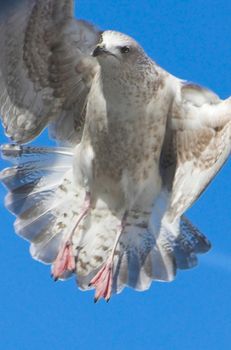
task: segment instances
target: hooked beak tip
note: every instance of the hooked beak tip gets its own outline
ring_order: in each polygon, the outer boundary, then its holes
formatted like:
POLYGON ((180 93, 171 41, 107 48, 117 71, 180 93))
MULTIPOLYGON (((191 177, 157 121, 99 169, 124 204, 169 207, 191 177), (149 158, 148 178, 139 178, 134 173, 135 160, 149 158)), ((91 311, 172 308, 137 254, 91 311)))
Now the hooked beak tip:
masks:
POLYGON ((93 51, 91 55, 94 57, 100 56, 100 55, 108 53, 107 52, 107 51, 104 46, 97 45, 93 51))
POLYGON ((96 46, 92 53, 92 56, 95 57, 99 56, 100 55, 103 53, 103 48, 99 46, 96 46))

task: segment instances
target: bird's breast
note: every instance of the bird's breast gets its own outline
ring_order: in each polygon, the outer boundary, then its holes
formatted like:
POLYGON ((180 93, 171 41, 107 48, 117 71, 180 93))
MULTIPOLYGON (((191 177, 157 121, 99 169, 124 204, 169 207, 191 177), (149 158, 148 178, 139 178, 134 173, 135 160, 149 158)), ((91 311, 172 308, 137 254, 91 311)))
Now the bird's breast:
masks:
MULTIPOLYGON (((95 183, 109 184, 115 188, 119 186, 123 191, 125 190, 136 192, 141 192, 145 186, 149 186, 152 182, 154 188, 159 182, 159 159, 163 141, 164 133, 164 124, 161 120, 161 116, 156 117, 148 109, 146 105, 132 104, 131 99, 116 105, 106 100, 103 91, 93 90, 90 95, 87 108, 87 112, 85 128, 83 136, 82 145, 91 145, 94 155, 94 159, 92 163, 92 172, 95 183)), ((133 198, 137 194, 132 194, 133 198)))

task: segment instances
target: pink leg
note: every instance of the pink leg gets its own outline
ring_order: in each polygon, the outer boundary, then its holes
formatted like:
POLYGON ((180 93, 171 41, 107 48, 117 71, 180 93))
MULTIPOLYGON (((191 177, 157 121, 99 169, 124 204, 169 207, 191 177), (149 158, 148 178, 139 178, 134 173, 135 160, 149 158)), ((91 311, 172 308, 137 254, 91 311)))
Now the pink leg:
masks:
POLYGON ((96 290, 95 293, 94 302, 96 302, 100 299, 103 298, 108 302, 110 299, 112 291, 113 275, 113 266, 114 254, 119 240, 121 235, 123 232, 125 225, 125 221, 127 214, 125 214, 122 220, 120 229, 119 230, 117 234, 115 242, 111 253, 109 257, 106 262, 96 275, 91 281, 89 285, 90 286, 94 286, 96 290))
POLYGON ((55 281, 62 277, 63 274, 67 271, 73 272, 75 269, 75 260, 72 248, 72 238, 74 233, 76 229, 80 223, 87 215, 91 207, 90 197, 90 193, 86 193, 85 202, 84 200, 84 205, 75 225, 73 229, 70 234, 69 234, 67 239, 60 250, 56 259, 53 264, 52 269, 52 277, 53 277, 55 281))

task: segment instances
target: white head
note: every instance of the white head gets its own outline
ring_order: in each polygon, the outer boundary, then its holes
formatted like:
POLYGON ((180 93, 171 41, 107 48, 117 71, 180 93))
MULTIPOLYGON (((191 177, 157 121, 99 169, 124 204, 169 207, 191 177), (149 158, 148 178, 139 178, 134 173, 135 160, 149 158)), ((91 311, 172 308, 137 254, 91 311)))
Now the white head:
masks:
POLYGON ((99 63, 103 67, 108 67, 122 68, 123 66, 127 67, 128 65, 131 67, 138 64, 143 64, 147 59, 147 57, 143 50, 135 40, 128 36, 124 34, 118 32, 112 31, 104 31, 101 36, 98 44, 93 51, 92 56, 96 57, 99 63))

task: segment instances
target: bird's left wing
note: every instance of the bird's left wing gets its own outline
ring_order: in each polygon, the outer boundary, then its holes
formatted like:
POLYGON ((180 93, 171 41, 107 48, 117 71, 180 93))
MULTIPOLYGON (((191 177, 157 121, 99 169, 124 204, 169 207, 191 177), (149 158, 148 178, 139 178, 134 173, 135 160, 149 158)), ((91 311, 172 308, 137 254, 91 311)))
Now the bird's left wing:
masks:
POLYGON ((160 166, 163 180, 165 188, 168 194, 168 206, 163 220, 166 220, 171 223, 179 219, 184 212, 191 206, 204 190, 225 162, 230 154, 231 150, 231 99, 221 100, 212 92, 197 85, 196 85, 175 80, 174 85, 175 94, 167 125, 165 141, 163 147, 160 166))
POLYGON ((86 100, 91 84, 92 79, 98 67, 97 61, 89 55, 98 40, 100 33, 95 27, 88 23, 74 19, 73 0, 20 0, 2 8, 0 15, 0 113, 6 134, 18 143, 25 143, 35 138, 48 124, 52 122, 52 136, 60 141, 77 143, 78 133, 83 123, 83 113, 86 100))

